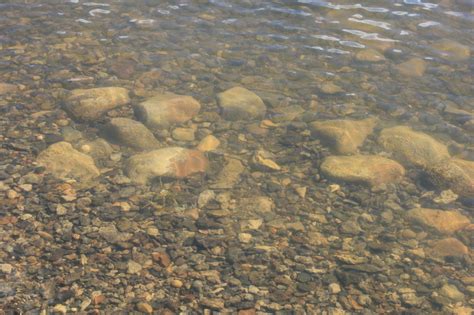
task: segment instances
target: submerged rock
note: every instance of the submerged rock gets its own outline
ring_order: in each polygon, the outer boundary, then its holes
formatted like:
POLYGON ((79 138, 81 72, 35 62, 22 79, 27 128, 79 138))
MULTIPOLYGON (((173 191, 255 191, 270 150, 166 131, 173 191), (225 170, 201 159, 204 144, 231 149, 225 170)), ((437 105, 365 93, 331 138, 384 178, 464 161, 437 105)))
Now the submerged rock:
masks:
POLYGON ((18 86, 13 84, 5 83, 0 83, 0 95, 2 95, 16 92, 17 90, 18 92, 18 86))
POLYGON ((415 77, 419 77, 423 76, 426 70, 426 63, 423 59, 419 58, 413 58, 411 59, 398 65, 394 68, 401 74, 405 76, 415 77))
POLYGON ((192 150, 179 147, 170 147, 133 155, 127 162, 126 171, 131 180, 139 184, 145 184, 157 177, 162 177, 183 178, 199 172, 205 172, 209 162, 202 152, 196 150, 192 150))
POLYGON ((451 158, 451 159, 441 162, 431 167, 428 171, 435 184, 443 188, 446 187, 450 188, 455 193, 464 197, 474 197, 474 161, 463 160, 456 158, 451 158))
POLYGON ((119 87, 103 87, 105 88, 81 89, 72 90, 65 101, 65 107, 76 119, 85 121, 96 120, 108 111, 112 109, 126 104, 130 101, 127 89, 119 87))
POLYGON ((200 142, 197 147, 198 150, 203 152, 212 151, 216 149, 220 144, 220 142, 215 136, 211 135, 207 135, 207 136, 203 138, 200 142))
POLYGON ((372 118, 368 118, 363 120, 343 120, 319 121, 311 123, 310 126, 312 133, 316 136, 322 137, 337 154, 351 154, 356 153, 366 138, 373 130, 376 124, 376 119, 372 118))
POLYGON ((157 95, 135 106, 135 113, 137 118, 150 128, 167 128, 173 124, 183 123, 191 119, 199 113, 201 106, 199 102, 190 96, 184 96, 171 93, 166 93, 157 95))
POLYGON ((469 218, 454 210, 440 210, 425 208, 416 208, 408 211, 407 215, 408 219, 419 224, 433 228, 437 230, 441 233, 447 234, 451 234, 455 232, 464 228, 470 224, 469 218))
POLYGON ((385 59, 384 55, 378 52, 377 50, 373 49, 363 49, 358 52, 355 57, 357 61, 372 62, 377 62, 385 60, 385 59))
POLYGON ((443 39, 433 44, 433 48, 439 52, 441 57, 447 60, 452 61, 461 61, 466 60, 470 58, 470 49, 468 46, 464 45, 452 40, 448 39, 443 39))
POLYGON ((232 158, 228 158, 226 163, 222 170, 218 173, 217 179, 215 183, 211 185, 212 188, 217 189, 229 189, 236 185, 240 180, 241 175, 245 169, 245 167, 240 160, 232 158))
POLYGON ((266 106, 260 97, 254 93, 242 87, 235 87, 218 94, 217 99, 222 112, 224 119, 233 121, 242 120, 247 120, 260 119, 264 117, 266 112, 266 106))
POLYGON ((96 161, 101 161, 109 159, 110 155, 114 152, 110 144, 105 140, 101 138, 99 138, 92 141, 88 141, 81 143, 80 148, 81 151, 86 154, 90 156, 96 161))
POLYGON ((434 242, 428 252, 432 256, 438 257, 442 258, 450 256, 461 256, 468 255, 469 251, 468 247, 463 244, 462 242, 455 238, 450 237, 434 242))
POLYGON ((430 136, 424 133, 415 131, 406 126, 398 126, 382 130, 379 138, 379 142, 383 147, 386 150, 392 153, 396 159, 403 163, 412 164, 416 166, 425 168, 436 164, 449 158, 450 156, 447 148, 443 143, 439 142, 430 136))
POLYGON ((124 145, 139 150, 149 150, 157 148, 160 144, 153 134, 146 126, 139 122, 128 118, 113 118, 106 126, 104 131, 107 136, 121 145, 124 145))
POLYGON ((92 180, 101 174, 95 165, 94 161, 91 157, 76 150, 72 147, 72 145, 66 142, 59 142, 50 146, 45 150, 40 153, 37 160, 39 165, 41 165, 45 167, 47 171, 57 178, 65 180, 76 180, 79 186, 84 187, 88 186, 92 180))
POLYGON ((403 178, 405 171, 403 167, 397 162, 383 157, 372 155, 356 155, 352 156, 331 156, 326 158, 321 165, 321 172, 328 177, 343 181, 357 183, 364 183, 372 186, 376 186, 381 184, 394 183, 398 182, 403 178))

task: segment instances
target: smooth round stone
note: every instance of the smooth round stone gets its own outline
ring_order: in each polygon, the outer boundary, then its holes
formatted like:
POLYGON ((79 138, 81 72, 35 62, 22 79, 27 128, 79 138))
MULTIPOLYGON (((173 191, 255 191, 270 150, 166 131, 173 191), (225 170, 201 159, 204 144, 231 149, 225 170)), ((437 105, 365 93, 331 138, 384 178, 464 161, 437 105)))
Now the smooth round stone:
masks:
POLYGON ((221 113, 224 119, 232 121, 243 120, 249 120, 260 119, 264 117, 266 112, 266 106, 260 97, 256 94, 242 87, 234 87, 217 95, 217 100, 221 109, 221 113))
POLYGON ((465 255, 468 255, 469 251, 468 247, 462 243, 462 242, 455 238, 450 237, 444 239, 435 241, 431 246, 429 250, 430 255, 432 256, 444 258, 450 256, 456 256, 461 257, 465 255))
POLYGON ((466 60, 470 58, 470 50, 469 46, 464 45, 450 39, 443 39, 433 44, 432 47, 437 50, 441 57, 447 60, 452 61, 461 61, 466 60))
POLYGON ((102 117, 107 111, 126 104, 130 101, 128 89, 118 87, 103 87, 105 88, 82 89, 78 89, 71 91, 65 101, 65 108, 75 119, 86 121, 96 120, 102 117))
POLYGON ((407 214, 407 218, 412 221, 419 224, 436 229, 438 232, 446 234, 451 234, 466 227, 470 224, 470 219, 459 212, 454 210, 441 210, 425 208, 417 208, 410 210, 407 214))
POLYGON ((156 129, 167 128, 173 124, 183 123, 191 119, 199 113, 201 106, 199 102, 190 96, 184 96, 171 93, 167 93, 163 94, 157 95, 135 106, 135 113, 138 119, 150 128, 158 128, 156 129))
POLYGON ((395 158, 402 163, 412 164, 413 165, 424 168, 435 165, 440 162, 448 159, 450 155, 446 146, 427 134, 421 132, 413 131, 410 127, 404 126, 395 126, 397 127, 387 128, 381 131, 380 136, 378 140, 384 149, 393 154, 395 158))
POLYGON ((383 157, 372 155, 355 155, 351 156, 331 156, 326 158, 321 165, 321 170, 323 174, 331 178, 347 182, 368 184, 370 186, 377 186, 382 184, 395 183, 399 182, 403 177, 405 173, 404 168, 397 162, 383 157))
POLYGON ((172 132, 172 138, 178 141, 194 141, 195 139, 195 130, 191 128, 175 128, 172 132))
POLYGON ((150 150, 158 147, 159 143, 150 130, 146 126, 139 122, 128 118, 113 118, 106 126, 104 129, 106 135, 111 139, 118 143, 118 144, 127 146, 137 150, 150 150))
POLYGON ((68 180, 72 179, 76 181, 80 187, 84 187, 88 186, 94 178, 98 177, 100 173, 95 164, 93 159, 88 155, 82 153, 74 149, 71 144, 64 142, 59 142, 50 146, 45 150, 40 153, 37 160, 38 164, 45 167, 47 172, 48 172, 60 179, 68 180))
POLYGON ((464 197, 474 197, 474 161, 470 161, 456 158, 452 158, 446 161, 443 161, 431 167, 428 171, 436 184, 441 187, 449 187, 454 192, 464 197))

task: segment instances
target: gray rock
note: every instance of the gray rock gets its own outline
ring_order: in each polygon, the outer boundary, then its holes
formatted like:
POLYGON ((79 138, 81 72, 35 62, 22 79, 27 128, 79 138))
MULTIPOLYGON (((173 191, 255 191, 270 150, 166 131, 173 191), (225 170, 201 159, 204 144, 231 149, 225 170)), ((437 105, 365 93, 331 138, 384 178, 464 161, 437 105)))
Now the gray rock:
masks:
POLYGON ((154 136, 153 134, 146 126, 139 122, 128 118, 113 118, 106 126, 104 130, 106 135, 112 140, 117 142, 118 144, 127 146, 137 150, 149 150, 158 148, 159 144, 158 140, 154 136))

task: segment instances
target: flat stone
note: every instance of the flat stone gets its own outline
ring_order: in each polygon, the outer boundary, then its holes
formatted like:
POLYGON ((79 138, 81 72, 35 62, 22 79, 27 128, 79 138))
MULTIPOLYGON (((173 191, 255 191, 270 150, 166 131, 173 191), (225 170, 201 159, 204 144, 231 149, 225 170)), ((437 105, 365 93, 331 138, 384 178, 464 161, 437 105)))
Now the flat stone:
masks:
POLYGON ((172 138, 178 141, 194 141, 195 139, 195 130, 191 128, 175 128, 172 132, 172 138))
POLYGON ((454 210, 440 210, 425 208, 416 208, 408 211, 407 215, 408 219, 419 224, 433 228, 437 230, 441 233, 447 234, 451 234, 466 227, 470 224, 469 218, 454 210))
POLYGON ((199 113, 201 106, 199 102, 190 96, 177 95, 172 93, 165 93, 163 94, 157 95, 135 106, 135 114, 137 118, 150 128, 167 128, 173 124, 178 124, 183 123, 191 119, 199 113))
POLYGON ((363 49, 358 52, 355 57, 357 61, 370 62, 375 62, 384 61, 385 59, 384 55, 378 52, 377 50, 373 49, 363 49))
POLYGON ((137 150, 149 150, 156 149, 159 145, 158 141, 150 130, 146 126, 139 122, 128 118, 114 118, 105 126, 104 131, 108 138, 121 145, 127 146, 137 150))
POLYGON ((443 144, 425 133, 414 131, 410 128, 406 126, 398 126, 382 130, 378 140, 385 150, 386 150, 393 154, 394 158, 402 163, 411 164, 420 167, 426 168, 434 165, 449 158, 450 156, 447 147, 443 144))
POLYGON ((247 120, 260 119, 264 117, 266 112, 266 106, 260 97, 254 93, 242 87, 234 87, 216 95, 217 97, 218 103, 221 109, 221 113, 224 119, 233 121, 242 120, 247 120))
POLYGON ((355 155, 353 156, 331 156, 326 158, 321 165, 321 172, 325 175, 331 178, 347 182, 368 184, 370 186, 375 186, 390 183, 397 183, 403 178, 405 171, 403 167, 397 162, 380 156, 370 155, 355 155))
POLYGON ((438 186, 442 188, 448 188, 458 195, 466 197, 474 197, 474 161, 470 161, 456 158, 451 158, 451 159, 441 162, 428 169, 428 171, 431 177, 438 186))
POLYGON ((325 94, 336 94, 343 93, 344 91, 342 88, 335 84, 331 82, 329 82, 322 84, 320 87, 320 91, 325 94))
POLYGON ((108 160, 113 152, 113 148, 106 140, 101 138, 98 138, 92 141, 88 141, 81 143, 80 147, 80 151, 92 157, 95 161, 99 161, 108 160))
POLYGON ((200 300, 200 304, 205 307, 216 310, 219 310, 224 308, 224 301, 223 299, 215 298, 203 298, 200 300))
POLYGON ((16 92, 18 91, 18 86, 13 84, 5 83, 0 83, 0 95, 3 95, 16 92))
POLYGON ((75 180, 80 187, 85 187, 89 185, 94 178, 98 177, 100 173, 91 157, 76 150, 72 146, 72 145, 66 142, 57 142, 40 153, 37 160, 38 164, 45 167, 47 172, 60 179, 67 180, 75 180))
POLYGON ((362 145, 368 135, 371 134, 376 124, 376 118, 368 118, 363 120, 342 120, 320 121, 312 122, 310 126, 312 133, 317 137, 321 137, 333 149, 336 154, 353 154, 357 152, 359 147, 362 145))
POLYGON ((445 59, 451 61, 461 61, 466 60, 470 58, 470 50, 469 46, 464 45, 450 39, 443 39, 433 44, 432 47, 439 52, 440 56, 445 59))
POLYGON ((427 66, 425 61, 423 59, 419 58, 413 58, 411 59, 398 65, 394 67, 399 73, 405 76, 414 77, 421 77, 424 75, 427 66))
POLYGON ((199 151, 206 152, 212 151, 218 148, 220 144, 220 142, 215 136, 211 135, 208 135, 202 139, 198 145, 197 148, 199 151))
POLYGON ((428 251, 428 253, 432 256, 444 258, 444 257, 453 256, 461 257, 465 255, 468 255, 469 251, 468 247, 463 244, 462 242, 455 238, 450 237, 444 239, 435 241, 432 245, 428 251))
POLYGON ((259 151, 256 151, 251 160, 253 167, 260 170, 265 171, 277 171, 281 170, 281 168, 274 160, 275 156, 271 153, 267 151, 261 150, 257 150, 259 151))
POLYGON ((193 174, 206 171, 208 164, 208 159, 199 150, 193 150, 177 147, 169 147, 144 153, 136 154, 129 159, 126 164, 126 172, 132 181, 139 184, 145 184, 157 177, 183 178, 193 174))
POLYGON ((136 305, 138 311, 141 312, 148 314, 152 314, 153 312, 153 308, 150 304, 143 302, 137 303, 137 307, 136 305))
POLYGON ((104 238, 107 242, 112 243, 126 242, 132 238, 132 234, 131 233, 119 232, 116 227, 115 225, 111 224, 110 225, 104 226, 100 228, 99 229, 99 235, 104 238))
POLYGON ((127 89, 119 87, 103 87, 105 88, 82 89, 78 89, 71 91, 65 100, 65 107, 70 114, 76 119, 86 121, 97 120, 108 111, 112 109, 126 104, 130 101, 127 89))

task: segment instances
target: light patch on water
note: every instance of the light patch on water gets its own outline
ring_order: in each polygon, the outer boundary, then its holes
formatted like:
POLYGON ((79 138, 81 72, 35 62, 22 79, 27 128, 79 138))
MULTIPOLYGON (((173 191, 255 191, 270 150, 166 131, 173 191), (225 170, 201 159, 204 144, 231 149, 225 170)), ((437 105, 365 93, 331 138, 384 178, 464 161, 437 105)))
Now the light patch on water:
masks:
POLYGON ((398 40, 396 40, 388 38, 379 37, 379 34, 377 33, 369 33, 358 30, 344 29, 341 30, 344 32, 346 32, 357 36, 363 39, 374 40, 376 40, 386 42, 398 42, 398 40))
POLYGON ((157 9, 157 12, 163 15, 169 15, 171 12, 168 10, 161 9, 157 9))
POLYGON ((81 19, 77 19, 74 21, 86 24, 89 24, 93 22, 85 19, 79 18, 81 19))
POLYGON ((331 53, 342 54, 350 54, 350 52, 348 51, 343 50, 334 48, 330 48, 326 50, 331 53))
POLYGON ((400 30, 400 35, 405 36, 405 35, 409 35, 410 33, 410 32, 403 30, 401 32, 400 30))
POLYGON ((390 30, 391 28, 389 23, 366 19, 348 18, 349 21, 365 24, 378 27, 383 29, 390 30))
POLYGON ((405 5, 406 4, 413 5, 420 5, 424 7, 426 9, 430 9, 438 7, 438 4, 431 3, 427 3, 423 2, 420 0, 404 0, 405 5))
POLYGON ((319 39, 333 41, 339 41, 340 39, 336 37, 332 36, 324 35, 312 35, 312 37, 319 39))
POLYGON ((229 18, 231 19, 226 19, 221 22, 224 24, 232 24, 236 22, 237 20, 238 22, 238 20, 234 18, 229 18))
POLYGON ((357 42, 351 41, 340 41, 339 43, 342 45, 355 48, 365 48, 366 46, 357 42))
POLYGON ((449 11, 444 12, 445 14, 454 16, 458 17, 462 17, 463 15, 463 13, 461 12, 449 11))
POLYGON ((83 3, 82 5, 87 6, 97 6, 108 7, 111 5, 109 4, 103 3, 89 2, 85 2, 87 3, 83 3))
POLYGON ((423 22, 418 24, 418 26, 425 28, 428 27, 441 25, 441 23, 434 21, 426 21, 428 22, 423 22))
POLYGON ((99 14, 108 14, 112 11, 109 10, 101 9, 94 9, 90 11, 89 10, 89 15, 94 16, 98 15, 99 14))
POLYGON ((130 37, 127 35, 121 35, 117 37, 119 38, 117 39, 126 39, 130 37))
POLYGON ((64 31, 57 31, 56 34, 63 35, 64 35, 68 32, 64 31))
POLYGON ((409 13, 405 11, 392 11, 392 14, 399 16, 401 16, 408 15, 409 13))

